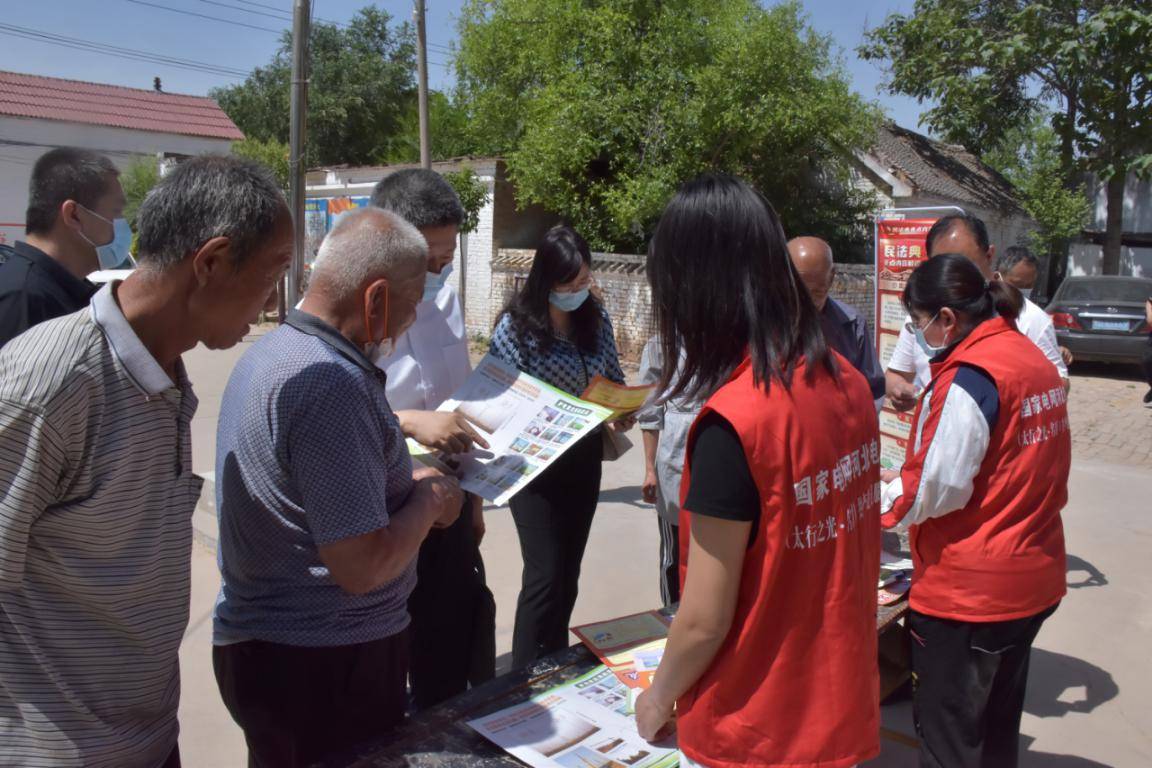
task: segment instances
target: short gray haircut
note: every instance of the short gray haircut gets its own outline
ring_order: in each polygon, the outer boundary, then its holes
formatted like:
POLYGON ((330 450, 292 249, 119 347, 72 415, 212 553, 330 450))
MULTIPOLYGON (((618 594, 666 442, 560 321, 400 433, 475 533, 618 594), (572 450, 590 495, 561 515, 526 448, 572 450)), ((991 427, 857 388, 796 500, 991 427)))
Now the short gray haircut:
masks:
POLYGON ((1023 262, 1028 263, 1039 269, 1039 260, 1026 246, 1015 245, 1007 248, 1002 252, 997 255, 995 260, 994 271, 1006 274, 1011 271, 1014 267, 1023 262))
POLYGON ((258 162, 232 156, 202 155, 180 163, 147 195, 137 215, 139 261, 142 265, 163 269, 173 266, 215 237, 229 237, 234 262, 238 267, 255 252, 272 232, 282 216, 290 215, 282 193, 271 172, 258 162))
POLYGON ((342 298, 353 294, 368 281, 382 278, 401 279, 414 278, 427 270, 428 246, 420 232, 397 214, 380 208, 364 207, 343 215, 321 244, 313 266, 312 283, 342 298))

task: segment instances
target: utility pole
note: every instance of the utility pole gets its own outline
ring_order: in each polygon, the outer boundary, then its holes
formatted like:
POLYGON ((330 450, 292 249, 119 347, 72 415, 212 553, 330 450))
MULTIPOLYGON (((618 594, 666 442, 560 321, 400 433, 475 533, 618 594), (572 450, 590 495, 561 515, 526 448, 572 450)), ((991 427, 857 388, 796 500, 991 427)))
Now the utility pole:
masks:
POLYGON ((287 309, 298 304, 303 274, 306 226, 305 219, 305 159, 307 98, 310 69, 309 63, 310 55, 309 47, 311 0, 294 0, 293 25, 293 35, 292 88, 290 96, 289 196, 294 226, 294 247, 292 261, 288 272, 286 289, 280 292, 279 316, 280 322, 284 322, 287 309))
POLYGON ((429 136, 428 79, 427 70, 427 46, 425 0, 415 0, 413 12, 417 30, 418 50, 417 54, 418 74, 418 101, 419 119, 420 161, 423 168, 431 169, 431 160, 429 136))

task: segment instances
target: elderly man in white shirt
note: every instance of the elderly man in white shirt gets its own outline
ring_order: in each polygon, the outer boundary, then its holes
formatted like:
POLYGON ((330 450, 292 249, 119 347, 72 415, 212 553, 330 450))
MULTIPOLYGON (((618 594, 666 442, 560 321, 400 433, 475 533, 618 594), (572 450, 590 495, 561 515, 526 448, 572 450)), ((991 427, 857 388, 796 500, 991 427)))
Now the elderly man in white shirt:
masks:
MULTIPOLYGON (((395 351, 377 364, 387 373, 387 396, 405 435, 448 454, 466 453, 473 444, 488 446, 461 414, 435 412, 469 376, 471 368, 462 310, 456 292, 447 284, 465 212, 455 191, 438 173, 424 169, 404 169, 385 178, 374 188, 372 205, 393 211, 417 227, 430 247, 424 297, 418 306, 416 321, 396 343, 395 351)), ((417 586, 407 606, 412 617, 412 652, 410 676, 414 708, 426 709, 495 675, 495 602, 486 585, 479 545, 484 529, 481 498, 469 494, 459 521, 449 528, 432 532, 420 549, 417 586)))
MULTIPOLYGON (((939 254, 952 253, 964 256, 974 263, 988 279, 997 279, 993 271, 995 247, 990 245, 985 224, 980 218, 970 214, 957 214, 944 217, 937 221, 928 234, 926 244, 929 258, 939 254)), ((889 361, 885 375, 887 396, 895 410, 905 411, 914 408, 918 394, 931 380, 929 356, 917 344, 914 335, 903 329, 889 361)), ((1038 306, 1025 298, 1023 311, 1016 322, 1019 330, 1036 344, 1057 369, 1067 390, 1069 386, 1068 370, 1059 348, 1051 318, 1038 306)))

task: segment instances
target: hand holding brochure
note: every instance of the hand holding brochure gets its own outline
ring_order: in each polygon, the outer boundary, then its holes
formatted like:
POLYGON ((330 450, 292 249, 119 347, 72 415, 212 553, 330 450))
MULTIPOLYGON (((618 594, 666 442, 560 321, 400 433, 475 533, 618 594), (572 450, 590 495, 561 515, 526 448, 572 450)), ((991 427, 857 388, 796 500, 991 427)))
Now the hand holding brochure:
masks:
MULTIPOLYGON (((469 420, 490 444, 488 449, 474 447, 469 453, 454 457, 463 489, 497 504, 505 503, 559 456, 612 415, 612 409, 584 401, 540 381, 490 355, 483 359, 456 393, 437 410, 447 412, 456 411, 469 420)), ((410 442, 413 458, 431 467, 441 460, 434 453, 410 442)))

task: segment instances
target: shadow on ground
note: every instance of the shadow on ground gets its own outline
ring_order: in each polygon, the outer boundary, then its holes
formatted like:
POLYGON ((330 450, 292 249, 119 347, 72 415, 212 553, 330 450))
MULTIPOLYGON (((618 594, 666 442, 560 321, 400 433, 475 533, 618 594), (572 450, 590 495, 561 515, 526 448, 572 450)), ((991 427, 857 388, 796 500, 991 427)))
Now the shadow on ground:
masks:
POLYGON ((1106 586, 1109 582, 1105 574, 1092 564, 1076 556, 1069 554, 1066 558, 1066 570, 1068 574, 1083 572, 1088 575, 1081 580, 1077 581, 1068 580, 1067 587, 1071 589, 1106 586))

